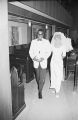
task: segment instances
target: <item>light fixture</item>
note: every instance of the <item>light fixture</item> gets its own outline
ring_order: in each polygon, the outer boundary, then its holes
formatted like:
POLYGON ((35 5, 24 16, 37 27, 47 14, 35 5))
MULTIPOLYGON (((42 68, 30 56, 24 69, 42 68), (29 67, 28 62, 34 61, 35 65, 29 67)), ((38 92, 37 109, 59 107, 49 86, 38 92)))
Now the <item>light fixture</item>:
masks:
POLYGON ((46 23, 46 29, 48 29, 48 25, 46 23))
POLYGON ((31 21, 29 19, 28 24, 28 26, 31 27, 31 21))

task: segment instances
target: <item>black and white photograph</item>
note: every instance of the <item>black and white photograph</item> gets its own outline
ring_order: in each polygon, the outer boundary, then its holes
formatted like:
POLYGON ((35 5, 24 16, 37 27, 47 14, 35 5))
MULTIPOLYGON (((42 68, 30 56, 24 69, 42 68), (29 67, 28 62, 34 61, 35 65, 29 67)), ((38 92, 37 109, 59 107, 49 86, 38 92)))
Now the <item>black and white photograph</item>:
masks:
POLYGON ((0 0, 0 120, 78 120, 78 0, 0 0))

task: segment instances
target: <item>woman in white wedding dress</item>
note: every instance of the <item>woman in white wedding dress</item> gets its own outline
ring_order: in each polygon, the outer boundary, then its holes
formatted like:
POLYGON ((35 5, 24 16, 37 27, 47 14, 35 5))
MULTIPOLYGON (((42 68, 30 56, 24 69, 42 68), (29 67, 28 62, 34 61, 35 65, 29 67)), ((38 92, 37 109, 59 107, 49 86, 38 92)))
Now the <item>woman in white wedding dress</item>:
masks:
POLYGON ((56 95, 59 93, 61 85, 61 81, 64 79, 63 74, 63 59, 66 55, 67 48, 66 43, 67 43, 66 40, 67 40, 63 33, 59 32, 55 32, 51 42, 52 56, 50 64, 51 78, 51 82, 50 89, 51 87, 54 91, 55 90, 56 95))

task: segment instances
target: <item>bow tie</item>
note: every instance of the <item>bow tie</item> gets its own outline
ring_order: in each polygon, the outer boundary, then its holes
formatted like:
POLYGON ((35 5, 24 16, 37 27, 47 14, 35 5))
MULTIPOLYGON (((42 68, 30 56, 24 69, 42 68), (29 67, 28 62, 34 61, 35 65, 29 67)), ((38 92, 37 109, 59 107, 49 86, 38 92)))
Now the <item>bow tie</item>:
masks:
POLYGON ((37 39, 38 41, 42 41, 42 39, 37 39))

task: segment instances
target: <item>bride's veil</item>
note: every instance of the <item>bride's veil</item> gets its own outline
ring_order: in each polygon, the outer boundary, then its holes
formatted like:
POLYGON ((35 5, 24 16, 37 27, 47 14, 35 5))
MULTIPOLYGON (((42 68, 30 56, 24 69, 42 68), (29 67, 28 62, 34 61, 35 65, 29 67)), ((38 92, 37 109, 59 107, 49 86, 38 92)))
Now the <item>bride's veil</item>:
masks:
POLYGON ((65 33, 59 32, 55 32, 53 36, 51 41, 51 45, 54 46, 54 43, 56 39, 55 38, 59 36, 60 39, 61 37, 61 42, 60 46, 64 46, 66 50, 66 52, 67 52, 73 49, 71 42, 71 39, 70 38, 66 38, 64 34, 65 33))

